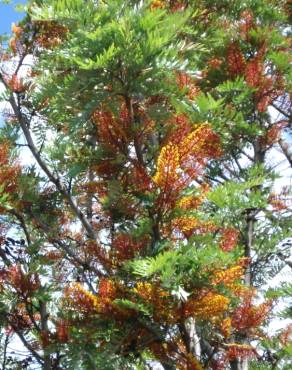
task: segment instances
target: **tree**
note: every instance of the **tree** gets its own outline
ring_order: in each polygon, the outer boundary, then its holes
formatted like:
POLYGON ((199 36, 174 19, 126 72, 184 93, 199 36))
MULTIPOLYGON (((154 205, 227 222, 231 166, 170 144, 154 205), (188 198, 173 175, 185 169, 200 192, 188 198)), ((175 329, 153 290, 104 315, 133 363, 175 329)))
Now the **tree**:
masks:
MULTIPOLYGON (((279 143, 289 161, 289 150, 280 133, 291 124, 288 107, 291 70, 288 57, 290 2, 242 1, 114 1, 49 0, 28 2, 26 18, 14 27, 9 49, 2 52, 1 81, 5 88, 4 98, 10 106, 1 134, 0 178, 1 222, 1 323, 6 332, 5 341, 16 335, 29 352, 21 366, 48 369, 147 369, 159 363, 164 369, 289 369, 291 326, 273 337, 264 331, 264 324, 272 316, 277 297, 289 293, 291 286, 270 294, 259 302, 258 289, 266 279, 276 275, 288 259, 290 209, 286 206, 290 189, 283 189, 276 195, 274 188, 277 174, 267 160, 268 153, 279 143), (34 163, 21 164, 21 149, 25 145, 33 155, 34 163), (272 105, 285 117, 279 120, 268 110, 272 105)), ((20 366, 18 356, 11 360, 11 366, 20 366)))

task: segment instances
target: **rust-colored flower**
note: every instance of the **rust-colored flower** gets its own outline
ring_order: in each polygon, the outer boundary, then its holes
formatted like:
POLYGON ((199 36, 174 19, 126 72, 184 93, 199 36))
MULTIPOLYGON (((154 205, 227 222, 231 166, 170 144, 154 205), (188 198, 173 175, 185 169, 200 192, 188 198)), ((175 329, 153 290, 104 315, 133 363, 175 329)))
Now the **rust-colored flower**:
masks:
POLYGON ((221 238, 220 243, 219 245, 222 250, 227 252, 233 250, 237 243, 239 235, 239 231, 233 228, 224 228, 221 232, 221 238))
POLYGON ((227 50, 227 67, 229 72, 231 76, 234 76, 243 75, 244 71, 245 71, 246 63, 244 56, 239 47, 237 43, 234 43, 230 44, 227 50))

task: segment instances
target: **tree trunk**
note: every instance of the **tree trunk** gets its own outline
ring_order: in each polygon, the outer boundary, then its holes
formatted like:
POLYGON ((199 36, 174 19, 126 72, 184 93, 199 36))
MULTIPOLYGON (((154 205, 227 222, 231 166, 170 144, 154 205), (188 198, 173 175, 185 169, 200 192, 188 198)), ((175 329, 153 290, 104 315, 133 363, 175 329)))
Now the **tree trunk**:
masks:
POLYGON ((292 145, 290 144, 282 138, 280 138, 278 144, 279 142, 280 148, 281 146, 282 151, 286 157, 289 162, 291 167, 292 167, 292 145))

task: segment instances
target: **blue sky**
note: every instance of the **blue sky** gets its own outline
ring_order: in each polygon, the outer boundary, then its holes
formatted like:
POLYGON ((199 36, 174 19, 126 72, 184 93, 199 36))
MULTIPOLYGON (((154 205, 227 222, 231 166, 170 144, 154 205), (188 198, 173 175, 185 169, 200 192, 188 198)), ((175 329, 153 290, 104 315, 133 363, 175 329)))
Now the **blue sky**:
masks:
POLYGON ((10 2, 12 3, 8 5, 0 3, 0 34, 6 33, 10 33, 11 31, 11 25, 13 22, 16 23, 23 17, 23 14, 16 12, 14 8, 16 4, 22 3, 23 5, 26 1, 24 0, 15 0, 10 2))

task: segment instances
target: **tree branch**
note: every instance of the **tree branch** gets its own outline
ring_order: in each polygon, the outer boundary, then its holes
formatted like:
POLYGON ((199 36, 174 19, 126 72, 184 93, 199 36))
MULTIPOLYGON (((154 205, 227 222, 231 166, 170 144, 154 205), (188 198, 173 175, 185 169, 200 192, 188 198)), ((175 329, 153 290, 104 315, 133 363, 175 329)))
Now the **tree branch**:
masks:
POLYGON ((14 95, 10 95, 9 101, 16 116, 31 152, 36 160, 40 167, 47 176, 49 180, 53 183, 61 194, 68 202, 72 210, 79 220, 85 229, 89 237, 94 240, 96 239, 95 233, 91 225, 77 205, 73 198, 62 185, 59 178, 55 177, 50 170, 44 161, 41 157, 33 141, 30 131, 28 127, 26 117, 22 113, 13 96, 14 95))

